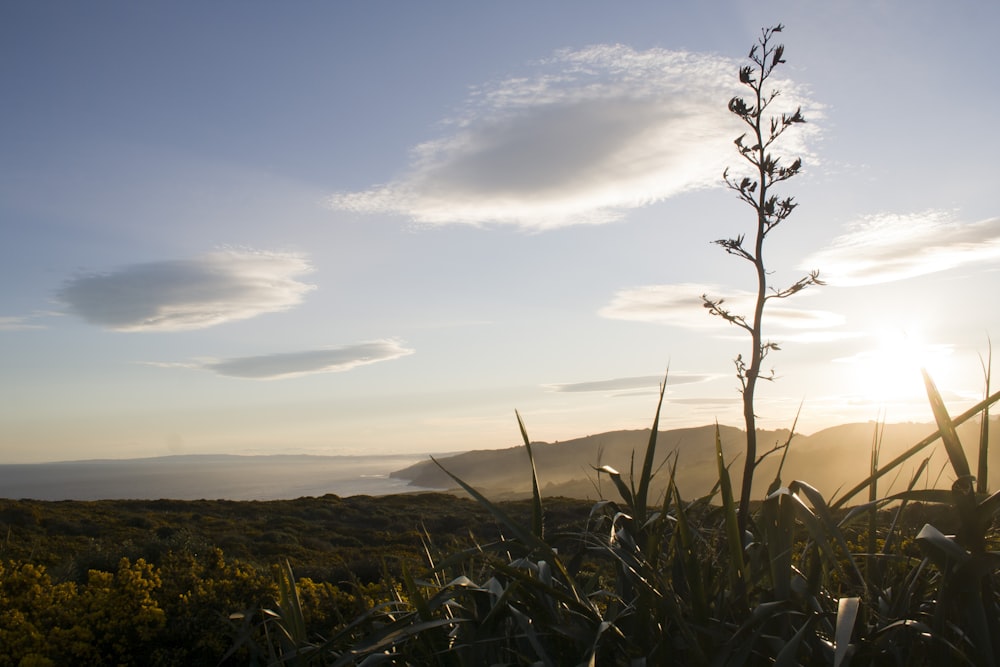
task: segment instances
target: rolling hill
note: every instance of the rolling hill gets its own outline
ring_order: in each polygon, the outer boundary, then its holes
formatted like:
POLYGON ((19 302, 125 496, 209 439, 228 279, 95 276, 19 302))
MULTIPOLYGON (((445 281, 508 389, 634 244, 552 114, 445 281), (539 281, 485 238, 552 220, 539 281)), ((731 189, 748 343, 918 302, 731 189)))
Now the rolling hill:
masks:
MULTIPOLYGON (((589 498, 613 495, 613 488, 606 476, 599 479, 594 467, 610 465, 628 478, 630 469, 639 470, 649 438, 649 429, 602 433, 561 442, 531 444, 542 494, 589 498)), ((785 483, 797 478, 811 483, 828 497, 861 481, 868 475, 872 443, 878 426, 873 422, 835 426, 810 435, 794 434, 781 476, 785 483)), ((676 457, 678 487, 685 498, 707 493, 717 479, 715 456, 715 425, 658 432, 656 464, 662 466, 653 486, 656 492, 662 492, 667 469, 676 457)), ((531 489, 530 466, 524 446, 494 450, 477 450, 437 459, 444 468, 470 484, 496 498, 524 497, 531 489)), ((894 489, 902 489, 923 457, 934 454, 927 478, 919 486, 950 483, 953 479, 939 440, 898 468, 879 482, 883 491, 895 480, 894 489)), ((887 424, 881 430, 881 461, 883 465, 936 430, 932 424, 918 423, 887 424)), ((413 486, 456 489, 458 485, 430 459, 391 473, 391 477, 409 482, 413 486)), ((725 460, 729 465, 734 484, 738 484, 742 471, 743 430, 721 425, 719 431, 725 460)), ((780 453, 763 461, 754 480, 755 498, 765 491, 777 471, 780 453)), ((958 429, 973 469, 977 459, 978 423, 969 421, 958 429)), ((788 430, 758 431, 758 454, 789 440, 788 430)), ((1000 473, 1000 452, 990 456, 993 469, 1000 473)), ((1000 474, 990 475, 994 486, 1000 474)))

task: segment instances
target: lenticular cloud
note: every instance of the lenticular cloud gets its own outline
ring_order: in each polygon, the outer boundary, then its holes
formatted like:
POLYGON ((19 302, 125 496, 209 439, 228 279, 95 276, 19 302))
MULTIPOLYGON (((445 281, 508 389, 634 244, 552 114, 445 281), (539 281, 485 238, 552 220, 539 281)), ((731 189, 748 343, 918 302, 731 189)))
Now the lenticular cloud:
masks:
POLYGON ((250 318, 265 313, 285 310, 300 303, 313 286, 294 279, 312 269, 303 257, 293 254, 230 250, 211 253, 191 259, 134 264, 109 273, 85 275, 70 280, 57 295, 70 311, 92 324, 118 331, 176 331, 206 328, 226 322, 250 318))
POLYGON ((252 356, 205 362, 195 366, 225 376, 250 379, 279 379, 319 373, 344 372, 356 367, 395 359, 412 354, 413 350, 405 347, 397 340, 380 340, 341 347, 252 356))
MULTIPOLYGON (((686 191, 718 184, 725 165, 733 159, 732 140, 740 130, 725 103, 740 91, 737 80, 738 62, 717 56, 653 49, 642 53, 617 44, 563 52, 539 64, 535 76, 509 79, 475 90, 459 119, 449 122, 447 136, 416 146, 408 172, 390 183, 362 191, 335 194, 329 201, 333 208, 358 212, 401 214, 423 223, 497 223, 539 229, 616 220, 627 210, 667 198, 686 191)), ((775 112, 807 103, 795 85, 788 81, 774 83, 783 93, 775 102, 775 112)), ((804 144, 786 147, 801 154, 804 144)))

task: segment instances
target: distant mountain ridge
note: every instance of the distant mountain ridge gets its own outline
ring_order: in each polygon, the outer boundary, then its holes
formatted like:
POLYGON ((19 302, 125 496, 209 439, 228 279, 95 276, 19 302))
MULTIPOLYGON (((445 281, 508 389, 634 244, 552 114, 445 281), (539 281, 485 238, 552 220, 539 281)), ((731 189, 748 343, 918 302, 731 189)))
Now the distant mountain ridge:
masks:
MULTIPOLYGON (((881 466, 937 430, 930 423, 903 423, 879 425, 873 422, 837 425, 810 435, 794 435, 782 474, 784 484, 798 478, 818 488, 827 498, 858 483, 868 476, 871 448, 878 427, 881 432, 881 466)), ((599 479, 593 468, 608 464, 627 477, 633 461, 637 475, 649 440, 650 429, 607 432, 555 443, 531 443, 542 494, 551 496, 560 495, 583 498, 615 495, 608 478, 599 479)), ((466 482, 498 499, 523 496, 530 493, 530 467, 524 445, 498 450, 475 450, 438 459, 442 466, 466 482)), ((684 498, 707 493, 718 478, 715 457, 715 425, 658 431, 656 464, 665 466, 677 454, 677 483, 684 498)), ((456 489, 457 485, 430 459, 394 472, 391 476, 419 486, 456 489)), ((736 485, 741 477, 744 430, 722 425, 719 429, 725 461, 731 465, 730 473, 736 485)), ((894 489, 901 490, 920 461, 935 452, 932 462, 946 463, 939 439, 899 468, 899 478, 894 489)), ((761 463, 754 480, 755 497, 759 497, 774 478, 781 454, 774 454, 761 463)), ((978 420, 971 420, 957 429, 974 469, 979 436, 978 420)), ((758 430, 758 455, 788 440, 789 430, 758 430)), ((991 481, 1000 480, 1000 451, 991 453, 991 481)), ((662 492, 667 470, 663 469, 654 483, 654 491, 662 492)), ((897 473, 891 472, 880 481, 880 489, 887 489, 897 473)), ((950 482, 950 468, 941 477, 950 482)), ((941 467, 930 468, 936 477, 941 467)))

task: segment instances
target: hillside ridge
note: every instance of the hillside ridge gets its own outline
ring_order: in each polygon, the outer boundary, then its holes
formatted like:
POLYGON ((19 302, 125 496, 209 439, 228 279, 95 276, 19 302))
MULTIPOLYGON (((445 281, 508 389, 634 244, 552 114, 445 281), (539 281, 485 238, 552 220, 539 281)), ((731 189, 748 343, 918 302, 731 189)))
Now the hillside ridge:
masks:
MULTIPOLYGON (((885 425, 869 422, 837 425, 808 435, 796 434, 791 437, 790 447, 781 477, 786 483, 796 478, 808 482, 828 496, 867 477, 872 444, 879 430, 882 465, 937 430, 931 423, 905 422, 885 425)), ((542 494, 592 499, 610 492, 607 478, 600 479, 595 469, 607 464, 628 478, 633 465, 639 467, 649 440, 650 429, 610 431, 557 442, 532 442, 532 450, 542 494)), ((439 466, 480 490, 501 498, 525 496, 531 489, 530 466, 524 445, 500 449, 477 450, 436 458, 440 465, 429 459, 390 473, 391 478, 404 480, 413 486, 456 489, 457 485, 439 466)), ((677 458, 677 482, 683 495, 690 497, 707 493, 718 479, 715 457, 715 424, 658 431, 656 463, 662 470, 658 478, 662 488, 665 478, 663 467, 677 458)), ((742 458, 744 435, 742 428, 718 426, 724 457, 735 483, 739 480, 743 465, 731 465, 742 458)), ((777 472, 780 455, 766 457, 754 479, 756 494, 764 491, 777 472)), ((759 454, 789 441, 790 431, 786 429, 758 430, 759 454)), ((957 428, 971 462, 975 460, 979 426, 974 419, 957 428)), ((900 469, 906 480, 919 461, 934 453, 932 463, 945 457, 938 440, 900 469)), ((991 448, 991 470, 1000 467, 1000 453, 991 448)))

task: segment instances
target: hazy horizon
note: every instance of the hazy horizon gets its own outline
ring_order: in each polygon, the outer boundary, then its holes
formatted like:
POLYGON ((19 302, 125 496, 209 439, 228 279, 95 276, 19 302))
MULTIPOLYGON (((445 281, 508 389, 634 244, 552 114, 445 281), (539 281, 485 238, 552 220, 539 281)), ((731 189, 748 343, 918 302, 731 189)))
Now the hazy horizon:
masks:
POLYGON ((238 500, 273 500, 326 495, 383 495, 426 490, 389 477, 390 473, 424 459, 416 456, 378 456, 240 455, 195 454, 133 459, 110 459, 22 464, 0 464, 0 497, 54 501, 63 500, 168 499, 180 500, 215 499, 238 500))
POLYGON ((794 3, 596 3, 410 4, 84 3, 57 0, 0 7, 0 75, 9 103, 0 107, 0 213, 5 237, 0 249, 0 463, 142 458, 178 454, 408 455, 516 446, 518 409, 532 439, 550 442, 610 431, 650 427, 664 370, 671 368, 660 428, 743 422, 732 360, 750 341, 700 306, 702 292, 746 309, 752 271, 711 242, 751 231, 753 212, 722 184, 722 170, 740 163, 732 141, 743 131, 725 106, 740 89, 737 72, 764 25, 785 24, 776 111, 801 105, 806 119, 777 150, 788 161, 801 157, 804 171, 779 189, 800 205, 769 241, 765 259, 779 287, 816 268, 828 285, 770 305, 764 333, 782 348, 767 359, 779 378, 758 388, 759 427, 788 428, 810 433, 851 421, 930 422, 918 365, 929 367, 953 415, 982 399, 982 356, 1000 320, 984 297, 1000 286, 1000 214, 995 193, 1000 142, 992 128, 1000 93, 991 75, 1000 4, 973 2, 794 3))
MULTIPOLYGON (((314 458, 368 461, 377 460, 425 460, 431 457, 441 458, 475 451, 512 449, 523 448, 523 440, 518 433, 517 439, 491 447, 470 447, 462 449, 427 451, 390 450, 373 454, 358 453, 360 448, 339 451, 328 448, 307 449, 283 447, 278 450, 227 452, 169 453, 144 456, 40 460, 12 462, 0 462, 0 467, 37 466, 84 463, 127 462, 167 459, 230 458, 314 458)), ((795 435, 802 437, 809 437, 835 428, 856 425, 885 426, 913 425, 926 426, 928 436, 938 428, 932 421, 913 420, 893 421, 869 420, 828 425, 808 432, 795 427, 795 435)), ((570 434, 550 440, 531 438, 533 443, 555 444, 626 431, 649 431, 650 425, 622 429, 570 434)), ((658 434, 681 429, 714 427, 716 422, 698 424, 688 424, 681 426, 660 426, 658 434)), ((791 424, 784 426, 778 425, 772 428, 758 427, 757 431, 791 431, 791 424)), ((719 427, 728 427, 743 431, 743 425, 734 423, 727 424, 719 422, 719 427)), ((1000 416, 993 415, 992 420, 1000 420, 1000 416)))
MULTIPOLYGON (((381 495, 454 489, 457 485, 438 467, 438 463, 486 494, 509 498, 531 492, 528 461, 523 444, 497 449, 417 455, 376 455, 330 456, 311 454, 190 454, 143 458, 0 464, 0 498, 52 501, 69 500, 176 499, 274 500, 324 496, 381 495)), ((884 463, 937 430, 933 423, 877 424, 843 424, 811 434, 796 433, 782 471, 787 479, 803 479, 827 495, 867 476, 872 435, 877 428, 884 463)), ((627 471, 648 443, 648 429, 598 433, 552 443, 535 442, 532 449, 539 482, 545 494, 593 499, 596 488, 593 467, 600 464, 627 471)), ((676 455, 681 473, 676 481, 686 496, 703 496, 718 480, 714 451, 716 428, 712 425, 659 431, 656 460, 669 461, 676 455)), ((745 442, 741 428, 721 426, 721 442, 726 459, 738 460, 745 442)), ((979 426, 975 418, 957 427, 968 449, 978 440, 979 426)), ((947 457, 939 441, 923 451, 936 469, 947 457)), ((787 442, 787 430, 761 430, 758 435, 773 444, 787 442)), ((757 481, 760 493, 775 473, 776 458, 763 467, 757 481)), ((919 463, 903 465, 903 480, 908 479, 919 463)), ((993 451, 992 482, 997 482, 998 453, 993 451)), ((940 484, 930 476, 923 483, 940 484)))

